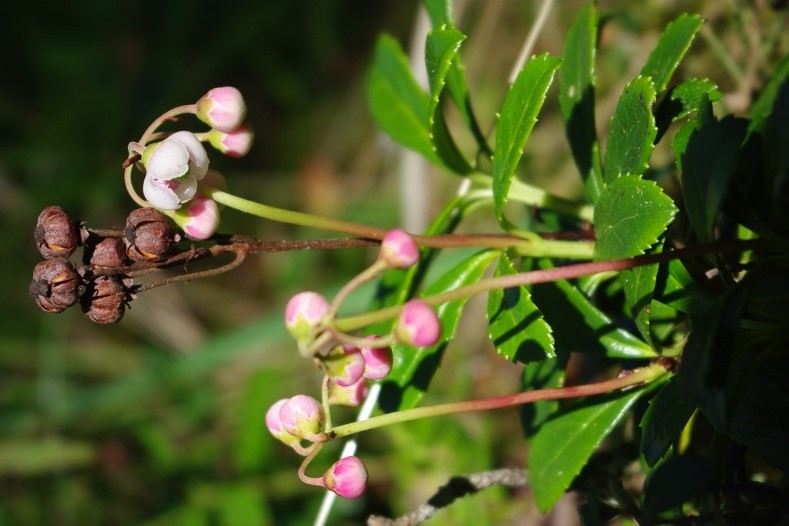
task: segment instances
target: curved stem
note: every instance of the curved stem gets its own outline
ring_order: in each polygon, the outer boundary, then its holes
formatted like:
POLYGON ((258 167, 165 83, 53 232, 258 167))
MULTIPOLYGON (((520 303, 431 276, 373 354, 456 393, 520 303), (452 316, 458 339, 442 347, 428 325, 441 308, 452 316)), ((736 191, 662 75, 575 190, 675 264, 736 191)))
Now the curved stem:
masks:
POLYGON ((301 481, 309 485, 324 487, 322 478, 316 477, 311 477, 306 474, 306 469, 322 448, 323 443, 317 443, 309 449, 309 452, 302 462, 298 470, 298 476, 301 481))
POLYGON ((591 384, 559 388, 550 388, 485 399, 415 408, 382 415, 360 422, 355 422, 336 427, 328 435, 329 440, 397 423, 429 417, 505 408, 543 400, 551 400, 573 398, 607 393, 622 389, 636 387, 651 383, 668 373, 671 367, 669 360, 659 360, 649 366, 621 373, 617 378, 591 384))

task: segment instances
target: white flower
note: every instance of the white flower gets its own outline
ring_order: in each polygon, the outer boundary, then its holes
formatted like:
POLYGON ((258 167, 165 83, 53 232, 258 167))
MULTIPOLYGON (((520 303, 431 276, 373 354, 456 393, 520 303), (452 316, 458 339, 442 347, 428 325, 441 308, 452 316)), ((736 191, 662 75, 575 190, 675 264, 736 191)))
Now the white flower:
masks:
POLYGON ((154 207, 164 210, 174 210, 180 208, 183 203, 193 198, 197 190, 198 181, 204 177, 208 169, 209 161, 206 151, 200 141, 192 132, 180 131, 171 135, 160 143, 156 144, 146 163, 146 174, 143 185, 143 193, 145 197, 154 207))

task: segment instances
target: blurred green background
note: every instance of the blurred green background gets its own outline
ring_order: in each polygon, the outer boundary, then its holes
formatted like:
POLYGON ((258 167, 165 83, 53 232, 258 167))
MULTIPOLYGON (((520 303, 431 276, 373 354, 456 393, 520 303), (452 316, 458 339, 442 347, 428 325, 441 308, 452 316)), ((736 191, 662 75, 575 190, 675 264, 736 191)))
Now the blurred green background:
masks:
MULTIPOLYGON (((124 525, 128 524, 247 525, 312 523, 323 492, 297 482, 298 458, 269 437, 262 419, 271 402, 301 392, 318 393, 319 374, 298 357, 285 335, 280 316, 287 298, 298 290, 313 289, 331 293, 370 260, 368 251, 257 255, 229 275, 202 282, 159 288, 141 295, 119 325, 93 327, 75 307, 57 317, 38 312, 26 291, 38 255, 31 240, 35 218, 43 207, 57 203, 95 228, 119 227, 133 206, 123 187, 121 168, 128 142, 136 139, 154 118, 171 107, 193 102, 212 86, 235 85, 245 94, 257 140, 248 158, 231 161, 213 153, 211 165, 226 174, 231 192, 271 204, 382 226, 401 224, 395 147, 374 130, 364 99, 364 73, 377 33, 392 32, 408 48, 417 19, 418 2, 319 1, 218 3, 190 1, 120 3, 95 0, 60 3, 5 1, 0 8, 0 236, 7 255, 0 281, 0 524, 124 525)), ((601 37, 598 117, 604 127, 623 84, 635 75, 664 25, 683 10, 698 11, 709 19, 710 36, 695 44, 682 74, 710 77, 723 88, 732 111, 760 84, 768 65, 787 48, 779 17, 765 4, 653 0, 646 2, 598 2, 614 18, 601 37), (765 52, 754 62, 747 38, 754 19, 761 23, 757 41, 765 52), (734 66, 712 51, 720 43, 734 66)), ((502 413, 404 425, 361 437, 361 454, 371 473, 371 488, 364 500, 339 502, 329 524, 359 524, 370 513, 398 515, 416 508, 453 474, 522 464, 526 453, 514 413, 502 413)), ((506 78, 540 3, 464 1, 457 4, 459 27, 470 35, 464 56, 483 129, 489 127, 506 91, 506 78)), ((503 394, 518 389, 518 369, 496 357, 477 330, 468 332, 447 357, 431 401, 503 394)), ((552 96, 528 146, 524 165, 533 178, 568 196, 575 193, 578 184, 552 96)), ((460 502, 436 517, 439 524, 524 524, 533 506, 519 494, 495 490, 460 502)), ((305 238, 322 234, 261 221, 225 210, 221 231, 268 239, 305 238)), ((581 1, 567 1, 555 7, 535 50, 560 54, 564 32, 581 1)), ((428 187, 428 211, 434 211, 456 182, 437 172, 428 187)), ((329 463, 337 448, 328 448, 313 470, 329 463)), ((361 309, 367 299, 362 293, 354 302, 361 309)))

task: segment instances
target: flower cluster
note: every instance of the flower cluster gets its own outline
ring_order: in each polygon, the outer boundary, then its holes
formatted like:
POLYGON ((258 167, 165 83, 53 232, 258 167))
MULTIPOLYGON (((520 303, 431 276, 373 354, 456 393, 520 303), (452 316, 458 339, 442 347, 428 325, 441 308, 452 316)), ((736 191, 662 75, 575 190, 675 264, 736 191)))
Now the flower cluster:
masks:
POLYGON ((219 208, 214 200, 200 191, 199 184, 216 188, 222 185, 222 176, 209 168, 210 161, 202 142, 207 142, 222 153, 232 157, 242 157, 248 153, 254 137, 251 127, 244 121, 246 114, 246 105, 239 91, 232 87, 219 87, 209 91, 193 105, 170 111, 157 119, 142 139, 129 145, 130 155, 140 155, 140 167, 145 173, 142 190, 147 204, 169 215, 184 231, 189 238, 200 240, 206 239, 215 233, 219 223, 219 208), (193 113, 212 128, 203 134, 183 130, 168 134, 153 134, 158 125, 181 113, 193 113))
MULTIPOLYGON (((324 373, 323 404, 305 394, 276 402, 266 414, 266 423, 272 435, 307 458, 306 464, 320 445, 331 437, 331 420, 326 413, 331 405, 359 406, 368 393, 369 382, 385 378, 393 368, 392 343, 421 347, 434 345, 439 341, 441 333, 440 321, 430 304, 422 300, 412 300, 404 305, 391 333, 384 336, 369 336, 361 338, 345 333, 337 322, 338 306, 348 294, 362 283, 377 277, 388 270, 409 268, 419 261, 419 249, 412 236, 400 230, 391 230, 382 237, 378 258, 372 265, 347 284, 331 302, 316 292, 310 291, 301 292, 292 297, 285 308, 285 325, 295 340, 301 355, 312 359, 324 373), (310 446, 302 448, 301 441, 311 442, 310 446)), ((345 498, 356 498, 364 492, 367 474, 364 464, 357 457, 346 457, 338 461, 319 479, 308 477, 300 469, 300 476, 304 482, 322 486, 345 498)))

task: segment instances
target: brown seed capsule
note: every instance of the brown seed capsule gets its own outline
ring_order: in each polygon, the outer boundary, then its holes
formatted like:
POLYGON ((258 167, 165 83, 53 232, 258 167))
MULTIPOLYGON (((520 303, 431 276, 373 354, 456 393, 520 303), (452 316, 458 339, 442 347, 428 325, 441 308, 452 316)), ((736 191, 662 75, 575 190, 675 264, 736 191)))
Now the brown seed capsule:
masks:
POLYGON ((70 262, 64 258, 57 258, 43 261, 36 265, 33 274, 33 278, 29 288, 29 293, 40 308, 46 312, 59 313, 76 302, 83 288, 79 276, 70 262))
POLYGON ((90 252, 89 263, 95 267, 104 268, 115 268, 125 266, 126 262, 126 253, 124 245, 124 241, 119 238, 104 238, 97 241, 95 245, 90 248, 90 252))
POLYGON ((120 277, 114 276, 98 276, 89 283, 88 290, 82 295, 81 303, 84 314, 93 322, 101 324, 110 324, 118 322, 124 315, 127 298, 127 291, 120 277))
POLYGON ((124 231, 127 257, 135 261, 144 261, 157 260, 167 253, 174 243, 175 233, 167 218, 153 208, 139 208, 129 214, 124 231))
POLYGON ((34 232, 35 241, 39 251, 45 259, 62 258, 68 258, 77 248, 79 241, 76 222, 60 206, 51 206, 44 209, 39 215, 34 232))

